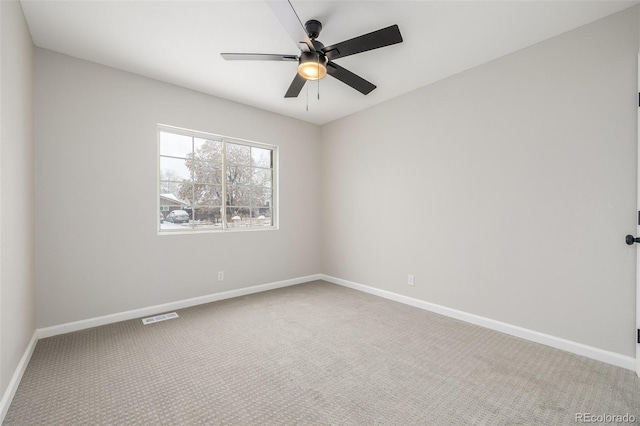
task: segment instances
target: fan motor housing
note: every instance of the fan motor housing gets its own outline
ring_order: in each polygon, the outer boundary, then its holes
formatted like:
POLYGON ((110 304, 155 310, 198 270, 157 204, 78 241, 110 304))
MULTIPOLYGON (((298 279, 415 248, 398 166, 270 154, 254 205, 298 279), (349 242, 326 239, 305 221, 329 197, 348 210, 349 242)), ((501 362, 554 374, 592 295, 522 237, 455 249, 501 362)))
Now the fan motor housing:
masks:
POLYGON ((316 39, 319 35, 322 29, 322 23, 316 20, 310 20, 305 23, 305 29, 310 39, 316 39))

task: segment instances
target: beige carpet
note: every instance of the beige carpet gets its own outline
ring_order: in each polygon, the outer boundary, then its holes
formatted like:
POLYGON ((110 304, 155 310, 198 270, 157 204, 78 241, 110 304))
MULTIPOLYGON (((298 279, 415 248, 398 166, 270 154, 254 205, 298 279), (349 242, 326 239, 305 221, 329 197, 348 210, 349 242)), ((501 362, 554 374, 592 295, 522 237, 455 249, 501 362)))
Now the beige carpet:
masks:
POLYGON ((40 340, 3 424, 12 425, 94 425, 180 425, 203 424, 242 425, 313 424, 368 425, 575 424, 576 413, 623 415, 628 413, 640 420, 640 380, 633 372, 509 336, 356 291, 319 281, 177 311, 180 318, 145 326, 138 319, 40 340))

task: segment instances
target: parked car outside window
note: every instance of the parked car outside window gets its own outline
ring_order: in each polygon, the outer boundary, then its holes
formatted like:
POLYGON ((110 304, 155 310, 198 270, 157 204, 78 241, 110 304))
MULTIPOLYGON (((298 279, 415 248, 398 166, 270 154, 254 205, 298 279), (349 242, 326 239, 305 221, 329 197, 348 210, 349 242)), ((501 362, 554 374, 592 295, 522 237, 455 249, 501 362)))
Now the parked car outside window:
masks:
POLYGON ((189 222, 190 218, 189 214, 186 211, 182 210, 174 210, 169 213, 165 220, 172 223, 185 223, 189 222))

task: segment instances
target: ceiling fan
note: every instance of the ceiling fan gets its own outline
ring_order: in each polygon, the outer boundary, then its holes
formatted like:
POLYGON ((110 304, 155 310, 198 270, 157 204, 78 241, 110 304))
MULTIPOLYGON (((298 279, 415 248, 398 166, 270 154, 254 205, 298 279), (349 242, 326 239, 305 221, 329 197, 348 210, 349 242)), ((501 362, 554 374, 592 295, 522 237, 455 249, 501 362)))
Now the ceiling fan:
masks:
POLYGON ((328 74, 366 95, 377 87, 372 83, 333 62, 335 59, 403 42, 398 25, 394 25, 369 33, 326 47, 316 39, 322 29, 322 24, 316 20, 309 20, 303 25, 289 0, 265 0, 268 4, 292 39, 301 49, 300 55, 247 53, 221 53, 222 58, 229 60, 298 61, 298 71, 286 93, 284 98, 293 98, 298 96, 307 80, 319 80, 328 74))

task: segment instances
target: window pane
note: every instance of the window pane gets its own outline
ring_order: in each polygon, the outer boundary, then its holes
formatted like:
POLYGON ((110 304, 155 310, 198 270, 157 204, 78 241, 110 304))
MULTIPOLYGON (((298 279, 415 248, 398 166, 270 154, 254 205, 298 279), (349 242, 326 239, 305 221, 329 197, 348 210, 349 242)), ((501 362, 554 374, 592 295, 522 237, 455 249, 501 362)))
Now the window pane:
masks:
POLYGON ((160 155, 165 155, 185 158, 192 153, 192 137, 164 132, 160 132, 160 155))
POLYGON ((175 182, 160 181, 160 193, 161 195, 166 194, 178 194, 181 183, 175 182))
POLYGON ((268 149, 257 148, 252 146, 251 149, 252 165, 257 167, 272 168, 272 154, 271 156, 272 151, 268 149))
POLYGON ((160 181, 173 181, 180 182, 191 179, 191 173, 186 164, 189 160, 164 157, 160 156, 160 181))
POLYGON ((222 142, 218 140, 211 140, 198 138, 194 138, 194 146, 195 158, 199 160, 206 161, 215 162, 221 164, 222 154, 222 142))
POLYGON ((273 222, 272 218, 271 209, 267 208, 261 208, 259 209, 255 209, 252 211, 251 224, 254 227, 269 226, 273 226, 273 222))
POLYGON ((250 167, 239 166, 233 165, 227 165, 227 185, 247 185, 251 184, 252 180, 252 171, 250 167))
POLYGON ((192 229, 192 228, 191 224, 187 223, 172 223, 165 220, 164 222, 160 224, 160 229, 163 230, 186 231, 192 229))
POLYGON ((164 220, 160 227, 161 230, 188 230, 192 228, 191 219, 191 213, 190 209, 184 209, 172 207, 170 212, 163 212, 164 220))
POLYGON ((168 194, 161 194, 162 196, 176 200, 175 205, 180 208, 183 209, 189 206, 193 205, 195 196, 194 192, 194 184, 190 181, 185 181, 177 185, 177 192, 168 194))
POLYGON ((222 229, 222 220, 220 207, 210 206, 205 206, 203 207, 196 207, 194 210, 194 216, 195 218, 194 225, 196 229, 222 229))
POLYGON ((231 184, 226 186, 227 205, 231 206, 236 205, 250 205, 251 198, 250 195, 249 187, 242 185, 231 184))
POLYGON ((160 209, 165 212, 169 212, 173 210, 183 209, 187 207, 189 203, 179 198, 172 193, 166 194, 160 194, 160 209))
POLYGON ((213 185, 195 184, 194 189, 195 190, 194 205, 201 206, 217 206, 218 210, 222 203, 222 187, 219 185, 213 185))
POLYGON ((227 184, 235 184, 246 185, 250 184, 251 180, 251 176, 252 172, 250 167, 234 165, 227 165, 227 184))
POLYGON ((251 205, 254 208, 268 208, 272 207, 272 193, 270 189, 260 188, 259 187, 259 191, 255 190, 254 195, 251 205))
POLYGON ((227 223, 227 227, 232 228, 241 228, 250 226, 250 210, 248 207, 236 206, 229 206, 226 210, 227 223))
POLYGON ((270 188, 272 179, 272 173, 271 169, 253 169, 251 178, 254 185, 262 186, 270 188))
POLYGON ((247 146, 230 143, 226 143, 226 158, 228 164, 239 165, 243 165, 250 166, 251 162, 251 147, 247 146))
POLYGON ((206 162, 189 160, 187 166, 193 170, 195 182, 199 183, 216 184, 222 184, 222 173, 221 162, 206 162))

